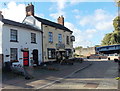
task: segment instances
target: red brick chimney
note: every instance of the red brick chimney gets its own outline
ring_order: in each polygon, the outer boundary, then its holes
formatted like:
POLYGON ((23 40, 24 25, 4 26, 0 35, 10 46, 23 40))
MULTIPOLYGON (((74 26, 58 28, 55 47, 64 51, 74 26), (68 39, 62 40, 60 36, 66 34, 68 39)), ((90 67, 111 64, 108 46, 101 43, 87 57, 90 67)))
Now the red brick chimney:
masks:
POLYGON ((58 24, 60 24, 64 26, 64 17, 63 16, 59 16, 57 20, 58 22, 58 24))
POLYGON ((30 15, 34 16, 34 5, 31 4, 33 3, 27 5, 29 6, 26 6, 26 16, 32 16, 30 15))

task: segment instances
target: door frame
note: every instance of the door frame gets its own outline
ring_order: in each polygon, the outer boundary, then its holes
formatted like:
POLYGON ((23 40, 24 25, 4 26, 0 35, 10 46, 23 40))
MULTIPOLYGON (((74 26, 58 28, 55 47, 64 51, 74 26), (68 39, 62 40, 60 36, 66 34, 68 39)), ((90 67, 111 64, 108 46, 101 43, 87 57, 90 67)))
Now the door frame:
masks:
POLYGON ((37 60, 36 62, 35 60, 33 64, 36 64, 38 67, 39 63, 39 60, 38 62, 39 57, 39 53, 38 49, 34 49, 32 55, 33 53, 33 60, 34 60, 34 51, 37 51, 37 56, 36 54, 37 58, 37 60))

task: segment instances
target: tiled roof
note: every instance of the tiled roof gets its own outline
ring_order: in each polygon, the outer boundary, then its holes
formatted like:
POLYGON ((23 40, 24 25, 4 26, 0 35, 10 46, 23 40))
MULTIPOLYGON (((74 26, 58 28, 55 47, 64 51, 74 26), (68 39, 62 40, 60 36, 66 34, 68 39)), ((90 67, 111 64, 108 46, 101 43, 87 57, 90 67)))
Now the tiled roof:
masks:
POLYGON ((34 16, 35 18, 43 24, 51 26, 59 29, 67 31, 72 33, 72 31, 64 26, 60 24, 53 22, 45 19, 39 18, 41 17, 34 16))
POLYGON ((4 19, 1 21, 5 24, 12 25, 24 28, 33 30, 42 32, 40 29, 33 27, 32 26, 21 23, 14 21, 6 19, 4 19))

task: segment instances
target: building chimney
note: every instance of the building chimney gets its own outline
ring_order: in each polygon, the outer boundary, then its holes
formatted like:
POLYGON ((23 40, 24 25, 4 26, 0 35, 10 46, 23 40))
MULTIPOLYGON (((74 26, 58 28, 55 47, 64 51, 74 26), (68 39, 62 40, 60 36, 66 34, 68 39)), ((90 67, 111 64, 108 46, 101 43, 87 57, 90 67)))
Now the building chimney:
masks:
POLYGON ((33 3, 27 5, 29 6, 26 6, 26 16, 32 16, 30 15, 34 16, 34 5, 31 4, 33 3))
POLYGON ((2 14, 2 11, 0 11, 0 20, 2 20, 4 18, 2 14))
POLYGON ((60 24, 64 26, 64 17, 63 16, 59 16, 57 20, 58 22, 58 24, 60 24))

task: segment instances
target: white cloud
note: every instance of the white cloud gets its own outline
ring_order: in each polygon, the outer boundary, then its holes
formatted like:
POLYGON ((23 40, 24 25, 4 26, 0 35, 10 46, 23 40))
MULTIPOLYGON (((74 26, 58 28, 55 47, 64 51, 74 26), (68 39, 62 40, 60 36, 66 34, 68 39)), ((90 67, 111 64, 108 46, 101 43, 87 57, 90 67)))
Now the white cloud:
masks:
POLYGON ((93 44, 91 40, 89 39, 93 38, 93 36, 96 32, 96 30, 94 29, 88 29, 83 32, 77 28, 71 23, 69 22, 65 22, 65 26, 74 32, 73 33, 73 34, 75 37, 74 47, 81 46, 85 47, 89 46, 93 46, 93 44))
POLYGON ((40 13, 42 14, 36 14, 36 16, 43 18, 44 18, 44 14, 40 13))
POLYGON ((103 21, 105 22, 98 22, 95 27, 97 30, 102 30, 100 31, 105 30, 109 30, 113 29, 113 25, 111 24, 114 22, 110 21, 105 21, 107 22, 103 21))
POLYGON ((92 34, 90 33, 95 33, 97 31, 94 29, 88 29, 87 28, 86 33, 92 34))
POLYGON ((62 10, 63 9, 64 9, 66 1, 67 0, 57 0, 57 3, 58 9, 62 10))
POLYGON ((61 11, 56 12, 58 13, 54 13, 50 14, 51 17, 56 20, 59 16, 63 15, 65 19, 66 14, 65 16, 65 12, 61 11))
POLYGON ((84 27, 87 26, 95 26, 93 27, 97 29, 95 30, 104 30, 102 31, 106 30, 113 29, 112 21, 114 17, 115 16, 113 16, 106 11, 102 9, 98 9, 94 11, 94 14, 85 16, 81 19, 80 20, 79 24, 84 27))
POLYGON ((66 16, 64 11, 62 10, 65 8, 67 0, 57 0, 56 3, 57 3, 55 7, 53 4, 53 6, 49 8, 49 10, 53 9, 53 8, 57 10, 57 12, 56 13, 52 13, 48 16, 50 16, 54 19, 56 20, 59 16, 63 15, 65 17, 66 16))
POLYGON ((80 10, 76 9, 72 10, 73 13, 80 13, 80 10))
POLYGON ((20 4, 18 5, 14 2, 10 2, 9 4, 8 2, 7 8, 2 9, 3 14, 5 18, 16 21, 21 22, 22 22, 26 15, 24 14, 26 14, 25 11, 25 5, 24 4, 20 4))
POLYGON ((75 17, 76 19, 80 19, 82 17, 80 15, 76 15, 75 17))
POLYGON ((82 16, 82 20, 81 18, 79 24, 82 26, 84 26, 90 23, 91 23, 91 16, 84 16, 83 18, 82 16))

